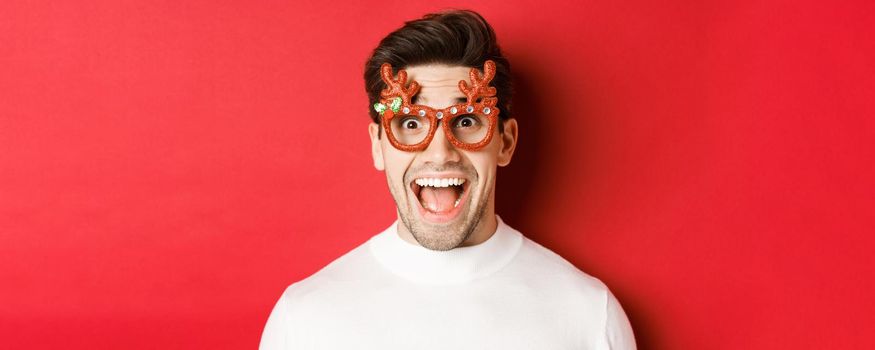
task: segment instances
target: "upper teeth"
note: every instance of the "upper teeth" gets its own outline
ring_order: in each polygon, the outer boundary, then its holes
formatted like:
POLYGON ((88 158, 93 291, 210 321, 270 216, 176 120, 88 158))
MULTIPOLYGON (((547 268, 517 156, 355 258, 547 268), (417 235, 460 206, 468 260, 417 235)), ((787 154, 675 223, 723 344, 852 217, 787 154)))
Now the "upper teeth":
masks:
POLYGON ((440 187, 457 186, 462 185, 465 181, 465 179, 459 178, 420 178, 415 180, 415 183, 420 186, 440 187))

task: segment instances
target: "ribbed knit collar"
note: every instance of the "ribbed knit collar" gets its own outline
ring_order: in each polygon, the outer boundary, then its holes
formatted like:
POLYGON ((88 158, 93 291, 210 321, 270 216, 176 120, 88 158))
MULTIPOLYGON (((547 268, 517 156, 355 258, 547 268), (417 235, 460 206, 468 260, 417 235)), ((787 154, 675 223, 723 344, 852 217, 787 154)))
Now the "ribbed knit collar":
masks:
POLYGON ((371 252, 381 264, 392 272, 416 283, 431 284, 454 284, 466 282, 492 274, 509 263, 521 247, 523 235, 506 224, 496 215, 498 225, 495 233, 488 240, 473 246, 458 247, 447 251, 434 251, 406 241, 399 236, 397 229, 399 222, 397 221, 384 231, 372 237, 368 243, 371 252))

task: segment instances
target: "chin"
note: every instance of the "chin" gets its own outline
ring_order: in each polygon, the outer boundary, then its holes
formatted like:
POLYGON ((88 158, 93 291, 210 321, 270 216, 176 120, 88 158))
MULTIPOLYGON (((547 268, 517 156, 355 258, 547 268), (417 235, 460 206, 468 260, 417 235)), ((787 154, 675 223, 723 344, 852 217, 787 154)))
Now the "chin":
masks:
POLYGON ((413 223, 412 227, 408 227, 411 233, 420 245, 428 249, 442 251, 453 249, 461 245, 466 241, 474 230, 463 222, 439 225, 429 225, 421 223, 413 223))
POLYGON ((408 210, 401 218, 408 230, 420 245, 430 250, 443 251, 454 249, 464 244, 478 227, 485 209, 483 201, 477 206, 471 198, 467 198, 464 202, 460 203, 459 208, 460 212, 456 214, 451 220, 438 222, 430 220, 428 216, 421 216, 421 208, 416 208, 416 204, 412 205, 412 210, 408 210))

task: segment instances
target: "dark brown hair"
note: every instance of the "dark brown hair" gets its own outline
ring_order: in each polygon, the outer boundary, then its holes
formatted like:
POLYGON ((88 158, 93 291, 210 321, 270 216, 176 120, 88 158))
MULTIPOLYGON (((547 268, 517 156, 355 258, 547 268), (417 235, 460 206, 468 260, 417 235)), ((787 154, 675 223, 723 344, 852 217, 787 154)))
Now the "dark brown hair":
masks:
MULTIPOLYGON (((368 95, 370 116, 374 122, 380 124, 379 115, 371 106, 379 101, 381 90, 386 87, 380 76, 380 66, 384 63, 389 63, 395 71, 416 65, 433 63, 471 67, 482 69, 485 60, 493 60, 496 65, 496 72, 491 84, 497 89, 499 120, 503 121, 510 118, 512 91, 510 69, 508 61, 501 53, 494 31, 481 15, 469 10, 454 10, 444 12, 428 14, 419 19, 407 22, 401 27, 382 39, 365 65, 365 87, 368 95)), ((503 123, 499 121, 499 129, 503 129, 503 123)))

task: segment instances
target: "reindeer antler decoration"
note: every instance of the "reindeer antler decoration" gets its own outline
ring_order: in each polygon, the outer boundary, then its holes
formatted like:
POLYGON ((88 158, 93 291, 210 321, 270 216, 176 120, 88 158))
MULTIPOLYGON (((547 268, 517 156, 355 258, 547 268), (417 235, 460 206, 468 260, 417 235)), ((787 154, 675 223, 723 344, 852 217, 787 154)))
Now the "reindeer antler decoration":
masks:
POLYGON ((467 99, 468 105, 474 105, 477 101, 478 97, 482 97, 481 103, 487 106, 494 107, 497 102, 496 93, 496 88, 489 86, 490 81, 494 78, 495 70, 495 63, 488 59, 484 64, 484 70, 482 79, 476 69, 472 69, 469 73, 469 77, 472 87, 468 86, 467 82, 463 80, 459 82, 459 89, 466 95, 467 99))
POLYGON ((394 79, 391 65, 387 63, 383 63, 380 69, 382 79, 386 84, 388 88, 381 90, 381 96, 387 104, 379 103, 374 105, 375 110, 382 115, 387 107, 393 110, 396 114, 402 105, 410 105, 410 98, 418 93, 420 86, 417 82, 411 82, 407 88, 404 87, 407 79, 407 73, 403 70, 399 71, 397 79, 394 79))

